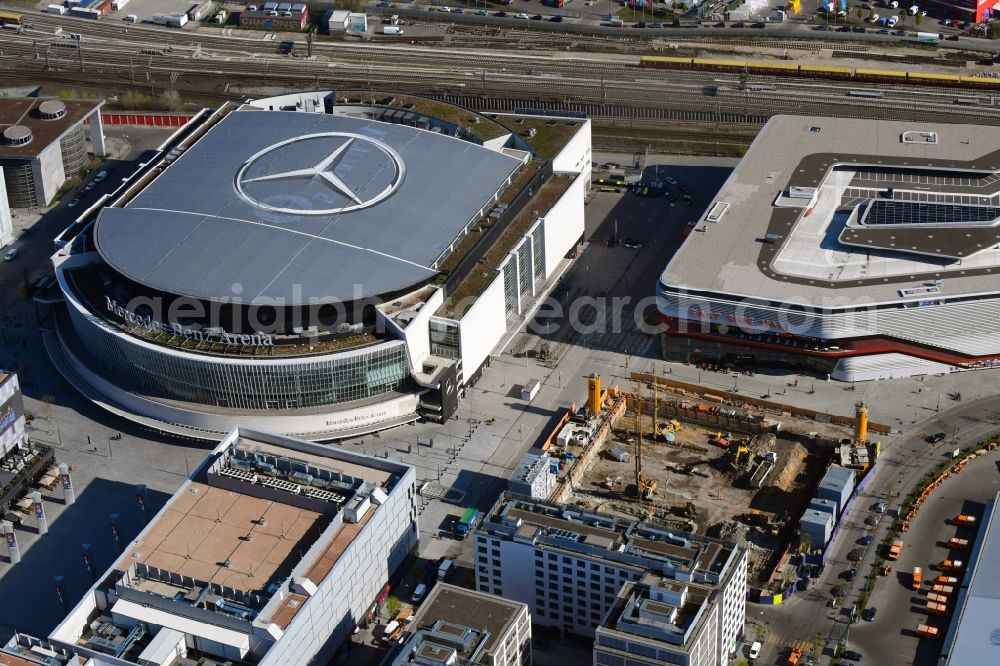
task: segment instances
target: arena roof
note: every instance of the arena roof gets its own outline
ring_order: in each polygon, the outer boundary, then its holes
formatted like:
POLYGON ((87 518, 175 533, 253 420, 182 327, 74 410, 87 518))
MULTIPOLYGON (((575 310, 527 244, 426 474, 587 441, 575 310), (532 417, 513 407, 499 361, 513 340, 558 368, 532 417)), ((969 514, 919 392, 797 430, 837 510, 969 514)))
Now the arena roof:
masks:
POLYGON ((924 210, 902 202, 983 206, 1000 196, 1000 133, 983 126, 776 115, 768 122, 697 224, 663 272, 660 281, 670 287, 783 301, 790 299, 818 306, 899 301, 901 291, 941 277, 940 296, 1000 291, 1000 255, 989 242, 997 233, 998 227, 984 227, 967 239, 964 225, 942 224, 932 230, 919 215, 897 229, 851 228, 850 238, 840 235, 857 209, 873 199, 895 200, 894 215, 924 210), (862 249, 838 241, 858 241, 865 234, 880 241, 862 249), (806 188, 793 196, 789 188, 806 188), (819 188, 810 202, 810 188, 819 188))
POLYGON ((410 127, 335 115, 242 109, 228 114, 123 208, 106 208, 101 212, 94 232, 98 251, 110 266, 135 281, 161 291, 216 301, 238 298, 245 303, 294 303, 347 301, 406 290, 435 276, 434 262, 495 197, 520 164, 518 160, 469 142, 410 127))

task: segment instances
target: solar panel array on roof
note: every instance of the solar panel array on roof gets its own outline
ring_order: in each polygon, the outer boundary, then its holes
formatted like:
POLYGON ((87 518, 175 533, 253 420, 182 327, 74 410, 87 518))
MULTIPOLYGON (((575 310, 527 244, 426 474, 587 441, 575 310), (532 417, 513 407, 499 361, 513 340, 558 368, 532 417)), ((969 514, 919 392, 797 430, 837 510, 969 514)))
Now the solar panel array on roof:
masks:
POLYGON ((870 200, 859 222, 867 226, 888 225, 978 225, 995 223, 1000 216, 1000 207, 911 201, 883 199, 870 200))

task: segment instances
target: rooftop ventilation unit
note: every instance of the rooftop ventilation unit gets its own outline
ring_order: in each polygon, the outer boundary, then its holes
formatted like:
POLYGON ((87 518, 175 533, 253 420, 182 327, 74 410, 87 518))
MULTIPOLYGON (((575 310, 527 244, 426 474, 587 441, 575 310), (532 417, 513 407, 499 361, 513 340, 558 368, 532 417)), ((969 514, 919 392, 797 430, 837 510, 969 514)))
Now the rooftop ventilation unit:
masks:
POLYGON ((27 144, 32 140, 33 136, 30 128, 22 125, 14 125, 7 128, 3 132, 3 142, 9 146, 22 146, 27 144))
POLYGON ((59 119, 66 115, 66 106, 64 102, 57 100, 48 100, 41 103, 38 108, 38 114, 41 119, 49 121, 59 119))

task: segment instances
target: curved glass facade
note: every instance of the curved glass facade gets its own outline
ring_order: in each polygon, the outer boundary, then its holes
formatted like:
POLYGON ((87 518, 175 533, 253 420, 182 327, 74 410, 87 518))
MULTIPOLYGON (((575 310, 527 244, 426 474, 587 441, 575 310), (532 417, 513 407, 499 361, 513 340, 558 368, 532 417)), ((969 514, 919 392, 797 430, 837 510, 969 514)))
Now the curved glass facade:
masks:
POLYGON ((410 377, 404 341, 391 341, 363 349, 297 360, 271 361, 216 357, 159 349, 132 342, 115 334, 98 321, 91 321, 75 312, 70 305, 70 317, 77 335, 77 341, 94 361, 95 369, 111 381, 142 395, 213 406, 248 410, 293 409, 326 406, 374 397, 404 388, 410 377))
POLYGON ((64 174, 67 179, 77 175, 87 167, 87 149, 85 133, 82 124, 77 124, 60 139, 60 145, 64 174))
POLYGON ((12 160, 0 160, 0 167, 3 167, 9 205, 13 208, 26 208, 39 205, 36 195, 34 176, 34 171, 30 160, 12 160))

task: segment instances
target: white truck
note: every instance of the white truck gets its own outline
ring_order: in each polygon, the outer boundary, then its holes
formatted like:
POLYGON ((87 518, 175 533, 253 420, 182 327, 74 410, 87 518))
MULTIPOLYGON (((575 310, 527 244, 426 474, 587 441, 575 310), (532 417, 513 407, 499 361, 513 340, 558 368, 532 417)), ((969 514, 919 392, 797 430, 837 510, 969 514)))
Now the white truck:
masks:
POLYGON ((398 26, 388 25, 383 27, 382 32, 383 35, 401 36, 405 33, 402 28, 398 26))
POLYGON ((441 561, 438 570, 437 577, 438 581, 446 581, 451 574, 454 568, 454 561, 450 559, 445 559, 441 561))

